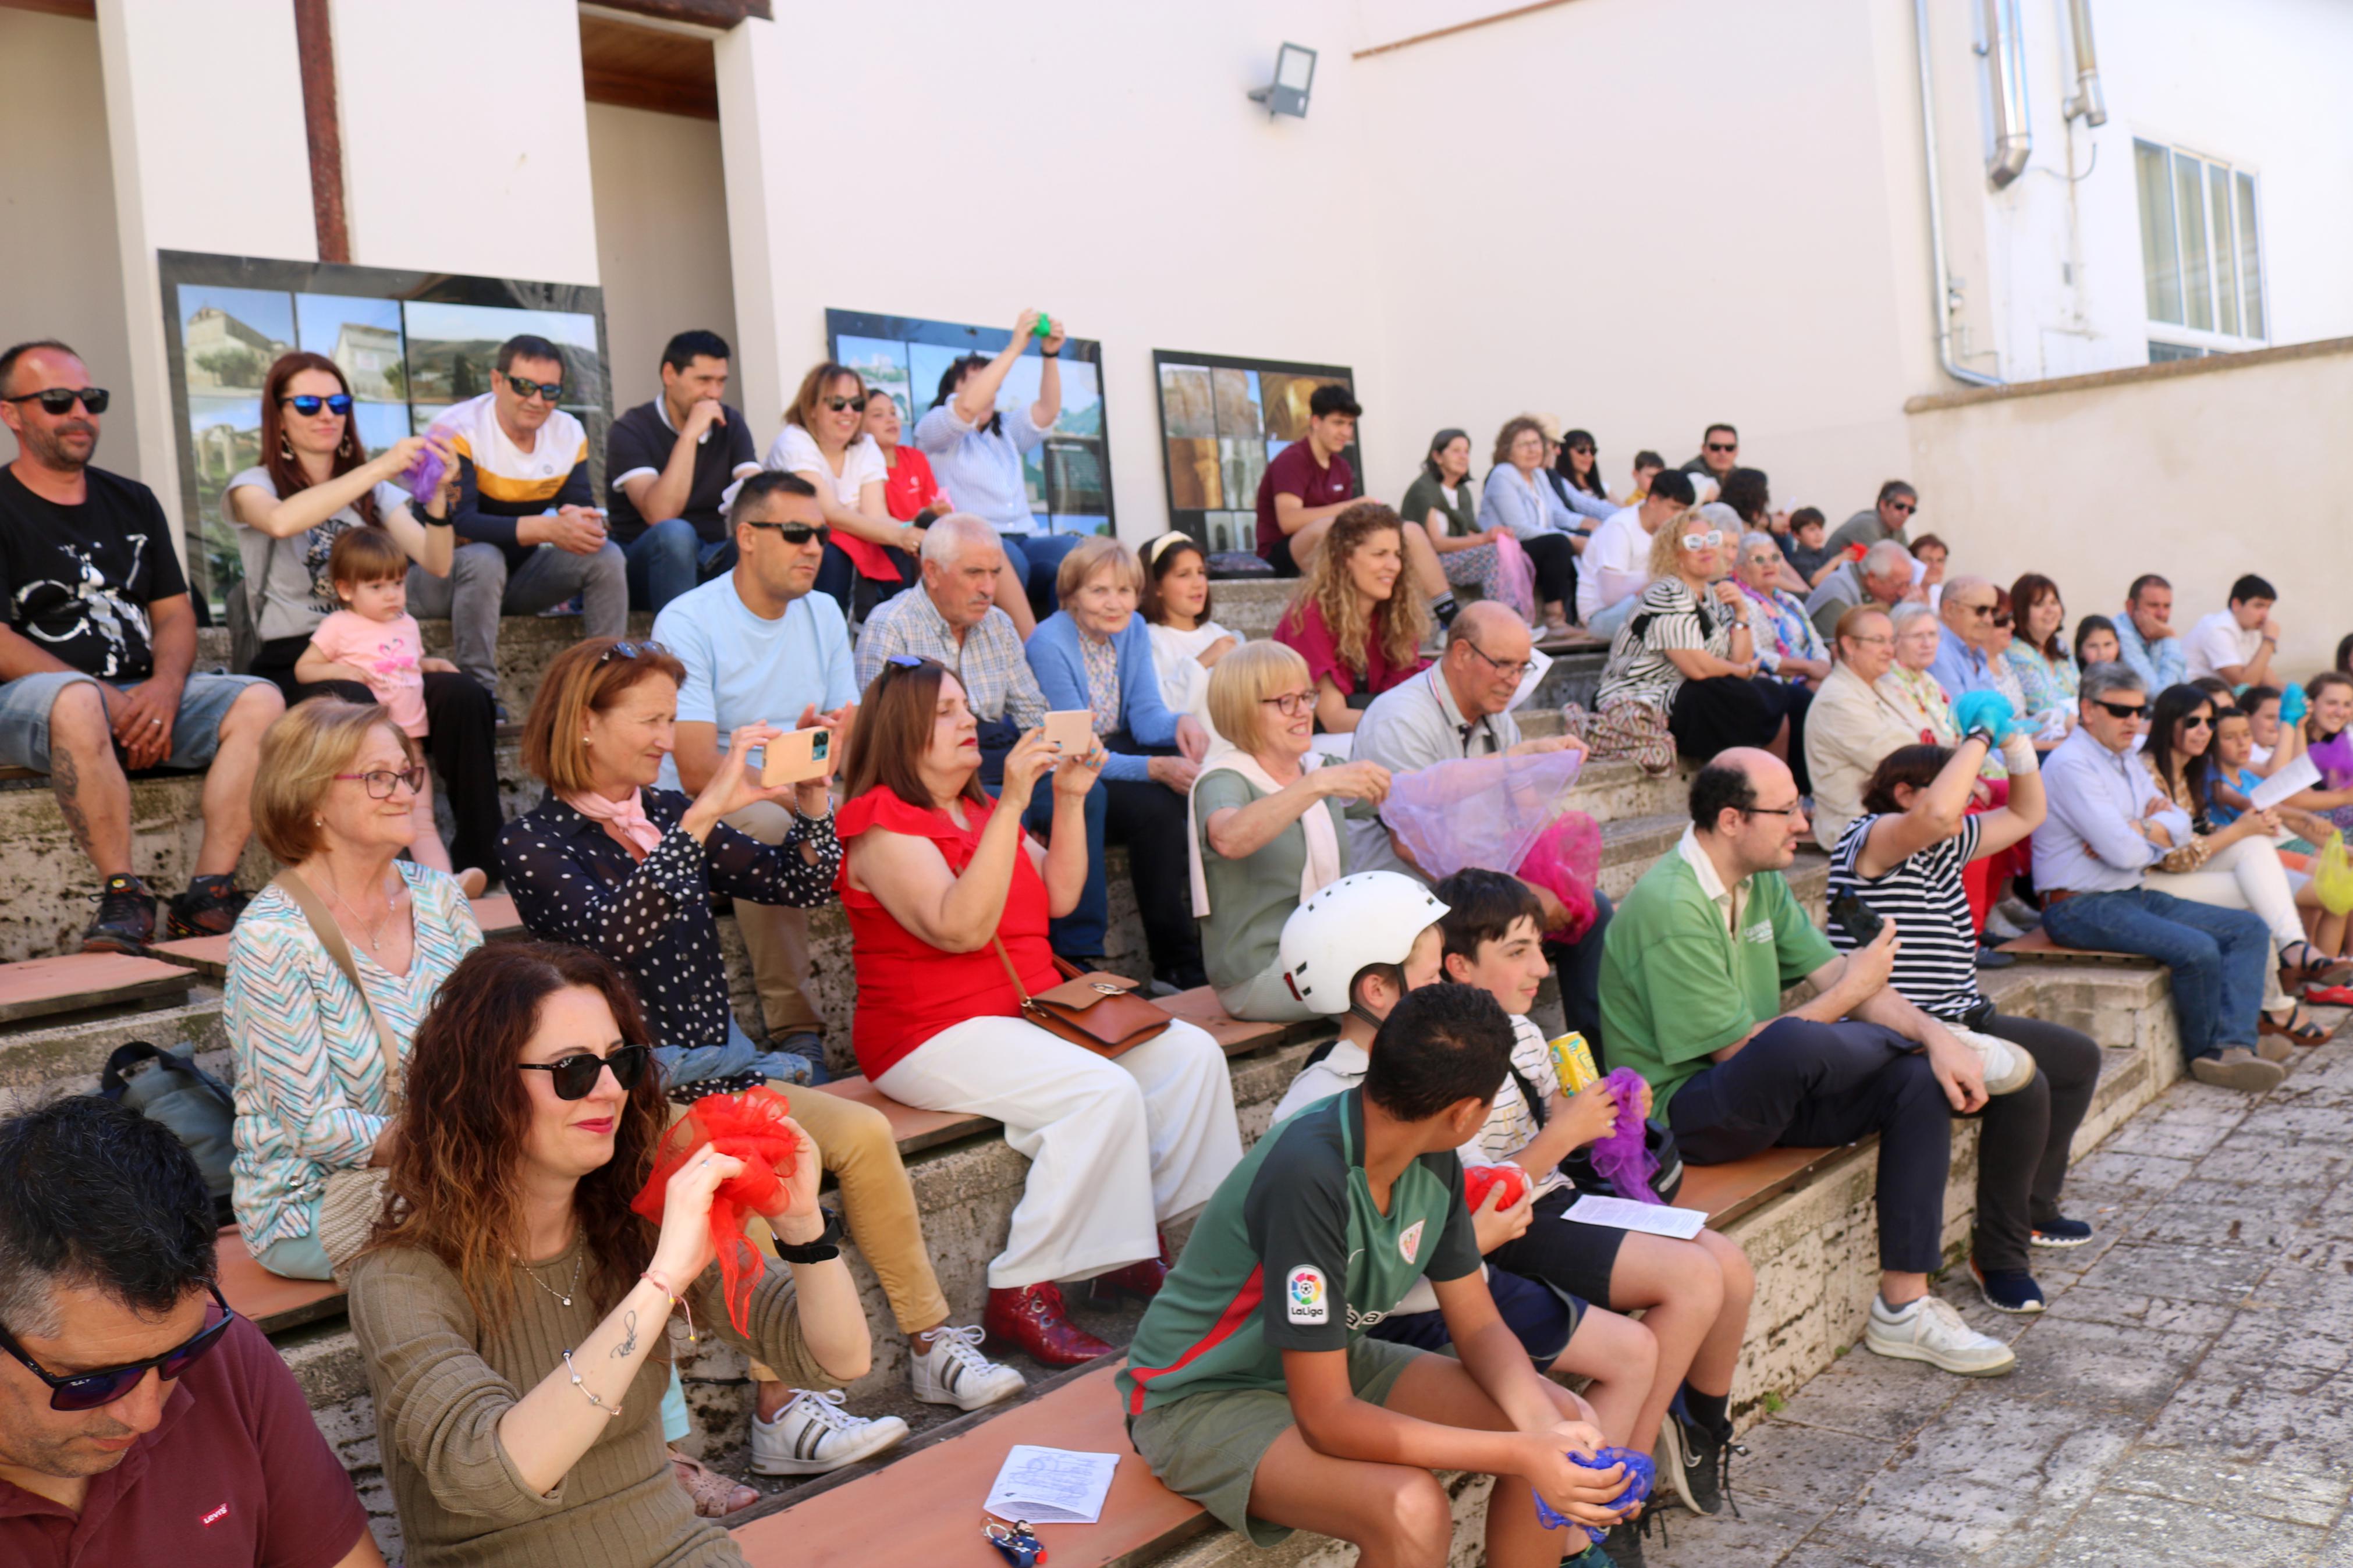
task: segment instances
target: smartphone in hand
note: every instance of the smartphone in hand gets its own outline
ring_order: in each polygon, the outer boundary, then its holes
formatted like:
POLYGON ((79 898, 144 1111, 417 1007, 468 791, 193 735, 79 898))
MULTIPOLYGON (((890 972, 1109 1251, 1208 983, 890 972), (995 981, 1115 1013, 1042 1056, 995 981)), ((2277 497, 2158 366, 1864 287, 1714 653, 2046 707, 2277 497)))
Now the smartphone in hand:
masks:
POLYGON ((1885 922, 1870 906, 1852 892, 1841 892, 1831 898, 1828 904, 1828 914, 1831 921, 1858 948, 1867 946, 1877 938, 1885 922))
POLYGON ((1091 710, 1049 711, 1044 720, 1044 739, 1065 757, 1075 758, 1084 756, 1092 749, 1093 742, 1093 715, 1091 710))
POLYGON ((820 727, 792 731, 771 739, 765 744, 761 778, 763 786, 772 788, 786 784, 795 784, 829 776, 833 769, 833 731, 820 727))

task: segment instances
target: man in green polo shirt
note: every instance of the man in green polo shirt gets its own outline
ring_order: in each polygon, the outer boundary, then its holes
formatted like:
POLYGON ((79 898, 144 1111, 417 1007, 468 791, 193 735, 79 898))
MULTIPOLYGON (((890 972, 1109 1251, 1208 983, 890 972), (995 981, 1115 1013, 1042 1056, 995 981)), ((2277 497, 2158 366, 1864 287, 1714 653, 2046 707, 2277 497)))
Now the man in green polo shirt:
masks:
POLYGON ((2016 1364, 2009 1347, 1968 1328, 1951 1307, 1927 1291, 1927 1276, 1938 1268, 1952 1115, 1977 1112, 1987 1101, 1976 1054, 1888 984, 1895 947, 1892 921, 1871 944, 1841 956, 1810 923, 1782 877, 1809 826, 1788 766, 1764 750, 1736 749, 1722 752, 1692 781, 1692 826, 1622 900, 1607 933, 1600 984, 1605 1037, 1611 1063, 1641 1071, 1690 1164, 1737 1162, 1774 1146, 1832 1147, 1880 1133, 1876 1191, 1883 1278, 1864 1340, 1873 1352, 1967 1375, 2000 1375, 2016 1364), (1812 998, 1783 1013, 1781 993, 1802 979, 1811 984, 1812 998))
POLYGON ((1606 1529, 1621 1516, 1603 1504, 1622 1489, 1623 1469, 1585 1470, 1565 1456, 1593 1453, 1604 1441, 1577 1398, 1543 1377, 1497 1313, 1483 1279, 1456 1148, 1479 1129, 1507 1070, 1514 1031, 1500 1005, 1483 990, 1440 983, 1407 993, 1377 1030, 1364 1082, 1279 1122, 1221 1184, 1137 1331, 1117 1380, 1134 1444, 1158 1479, 1263 1547, 1303 1528, 1356 1543, 1369 1562, 1436 1562, 1445 1557, 1452 1526, 1447 1494, 1429 1470, 1465 1470, 1496 1477, 1486 1521, 1487 1562, 1495 1568, 1550 1568, 1586 1540, 1543 1530, 1531 1489, 1569 1516, 1606 1529), (1425 1275, 1431 1280, 1459 1360, 1366 1336, 1425 1275))

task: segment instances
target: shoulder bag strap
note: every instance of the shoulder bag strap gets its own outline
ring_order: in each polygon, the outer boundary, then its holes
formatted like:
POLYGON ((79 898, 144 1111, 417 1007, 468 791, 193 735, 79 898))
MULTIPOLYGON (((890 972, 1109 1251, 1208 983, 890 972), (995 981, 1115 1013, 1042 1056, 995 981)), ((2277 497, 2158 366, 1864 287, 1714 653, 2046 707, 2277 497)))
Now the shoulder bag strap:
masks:
POLYGON ((362 984, 352 952, 343 932, 314 892, 292 867, 283 868, 273 880, 299 907, 332 963, 353 986, 376 1031, 387 1091, 397 1100, 400 1091, 399 1056, 395 1035, 362 984))
POLYGON ((999 937, 992 933, 991 945, 1004 966, 1022 1009, 1026 1011, 1031 1006, 1032 999, 1021 982, 999 937))

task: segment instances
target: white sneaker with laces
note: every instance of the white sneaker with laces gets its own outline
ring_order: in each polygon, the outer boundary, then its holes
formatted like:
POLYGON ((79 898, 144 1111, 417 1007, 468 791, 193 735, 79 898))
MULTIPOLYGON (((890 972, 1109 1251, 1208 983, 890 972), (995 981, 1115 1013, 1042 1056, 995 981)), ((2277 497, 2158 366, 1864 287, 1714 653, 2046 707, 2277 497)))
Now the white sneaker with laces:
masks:
POLYGON ((1016 1369, 990 1362, 978 1352, 986 1332, 980 1326, 949 1326, 937 1330, 929 1351, 911 1353, 911 1375, 914 1397, 925 1403, 953 1405, 968 1413, 1019 1395, 1027 1382, 1016 1369))
POLYGON ((824 1474, 868 1458, 904 1440, 911 1430, 900 1417, 862 1418, 846 1412, 842 1391, 794 1390, 796 1396, 772 1422, 754 1417, 752 1423, 753 1470, 769 1476, 824 1474))
POLYGON ((1931 1294, 1898 1311, 1890 1310, 1883 1300, 1874 1298, 1864 1339, 1866 1348, 1882 1356, 1926 1362, 1949 1373, 1966 1376, 1998 1376, 2014 1370, 2017 1359, 2009 1346, 1969 1327, 1950 1304, 1931 1294))

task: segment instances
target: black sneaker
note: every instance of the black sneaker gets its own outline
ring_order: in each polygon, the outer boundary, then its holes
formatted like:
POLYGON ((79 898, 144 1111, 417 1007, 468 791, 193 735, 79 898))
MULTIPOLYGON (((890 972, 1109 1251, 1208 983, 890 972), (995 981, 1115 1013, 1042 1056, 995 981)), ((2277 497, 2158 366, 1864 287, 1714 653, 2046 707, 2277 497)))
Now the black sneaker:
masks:
POLYGON ((1610 1527, 1603 1544, 1609 1561, 1618 1568, 1646 1568, 1646 1558, 1641 1538, 1649 1532, 1651 1516, 1647 1512, 1640 1521, 1622 1521, 1610 1527))
POLYGON ((2039 1285, 2027 1270, 1986 1270, 1973 1258, 1969 1263, 1969 1272, 1987 1303, 1998 1310, 2014 1314, 2035 1314, 2046 1310, 2046 1300, 2039 1285))
POLYGON ((193 878, 187 890, 169 900, 167 927, 171 938, 179 939, 225 935, 230 931, 249 899, 235 888, 232 877, 222 875, 193 878))
MULTIPOLYGON (((1722 1512, 1729 1498, 1729 1470, 1732 1456, 1746 1454, 1746 1447, 1733 1441, 1730 1430, 1712 1431, 1688 1417, 1679 1394, 1662 1425, 1657 1460, 1661 1475, 1671 1484, 1677 1499, 1692 1511, 1711 1516, 1722 1512)), ((1733 1506, 1734 1517, 1739 1517, 1736 1504, 1733 1506)))
POLYGON ((154 931, 155 908, 153 897, 139 879, 127 875, 110 876, 94 900, 99 905, 98 916, 85 932, 82 944, 83 952, 112 952, 137 954, 143 952, 154 931))
POLYGON ((2033 1246, 2055 1248, 2075 1247, 2087 1244, 2094 1237, 2093 1227, 2087 1223, 2062 1216, 2034 1226, 2031 1233, 2031 1241, 2033 1246))

